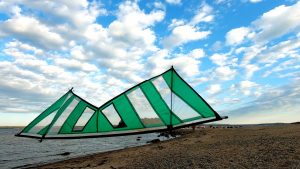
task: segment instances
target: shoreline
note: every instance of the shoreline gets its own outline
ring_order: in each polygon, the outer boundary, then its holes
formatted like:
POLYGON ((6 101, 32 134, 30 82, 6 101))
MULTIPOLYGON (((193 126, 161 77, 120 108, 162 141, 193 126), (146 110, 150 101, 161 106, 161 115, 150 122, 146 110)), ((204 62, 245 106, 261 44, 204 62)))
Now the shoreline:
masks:
MULTIPOLYGON (((152 144, 157 144, 155 143, 147 143, 149 144, 135 146, 131 147, 126 147, 119 149, 111 150, 103 152, 99 152, 83 155, 76 157, 71 157, 67 159, 61 160, 56 160, 50 161, 40 164, 32 164, 21 166, 16 167, 19 168, 24 168, 28 169, 39 168, 47 167, 48 165, 52 165, 51 166, 57 163, 63 163, 67 161, 71 161, 76 160, 83 158, 91 158, 96 155, 99 156, 105 156, 103 155, 114 153, 118 153, 124 150, 125 151, 137 148, 142 148, 140 147, 148 146, 152 144)), ((166 142, 172 140, 171 138, 170 140, 160 141, 162 142, 166 142)))
MULTIPOLYGON (((133 146, 128 146, 123 148, 110 150, 108 151, 91 153, 89 154, 81 155, 74 157, 70 157, 66 159, 62 160, 53 160, 41 163, 33 164, 29 164, 16 167, 17 168, 23 168, 30 169, 42 167, 58 163, 60 163, 71 160, 75 160, 78 158, 88 158, 95 155, 101 155, 113 153, 117 153, 120 151, 126 151, 132 149, 138 148, 151 145, 157 143, 146 143, 148 144, 133 146)), ((176 136, 176 137, 171 138, 171 139, 159 141, 160 142, 166 142, 174 140, 172 139, 177 139, 186 134, 191 132, 191 130, 190 129, 186 130, 184 129, 180 129, 174 132, 176 136)), ((165 136, 161 136, 159 137, 163 137, 165 136)), ((157 134, 159 134, 158 132, 157 134)), ((157 138, 159 138, 158 136, 157 138)), ((57 155, 59 155, 58 153, 57 155)))
POLYGON ((156 143, 110 151, 106 152, 96 153, 68 159, 61 161, 44 164, 39 164, 35 166, 31 166, 28 168, 41 168, 45 169, 54 168, 154 168, 230 168, 295 168, 300 167, 300 125, 296 124, 287 124, 276 126, 263 126, 221 129, 199 129, 194 132, 188 132, 177 138, 156 143))

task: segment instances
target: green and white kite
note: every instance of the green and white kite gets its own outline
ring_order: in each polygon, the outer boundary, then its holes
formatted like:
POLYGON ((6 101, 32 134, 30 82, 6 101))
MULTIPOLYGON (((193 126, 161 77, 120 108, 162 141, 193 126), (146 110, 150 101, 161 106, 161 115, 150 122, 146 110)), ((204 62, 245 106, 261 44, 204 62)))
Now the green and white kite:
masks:
POLYGON ((115 97, 99 107, 94 106, 83 99, 70 90, 43 112, 19 133, 16 136, 44 139, 86 138, 116 136, 154 132, 167 131, 174 129, 220 120, 227 117, 220 117, 218 113, 190 86, 180 77, 173 67, 161 74, 144 81, 138 84, 115 97))

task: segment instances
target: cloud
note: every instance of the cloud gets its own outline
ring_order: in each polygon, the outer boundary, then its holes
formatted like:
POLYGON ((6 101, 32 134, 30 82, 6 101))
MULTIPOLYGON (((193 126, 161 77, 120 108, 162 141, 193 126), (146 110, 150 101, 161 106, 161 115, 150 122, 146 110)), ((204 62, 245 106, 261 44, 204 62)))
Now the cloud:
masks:
POLYGON ((13 3, 11 2, 13 1, 2 1, 0 4, 0 10, 3 14, 4 13, 11 15, 19 15, 21 11, 21 8, 13 3))
POLYGON ((245 66, 245 65, 249 64, 249 62, 256 57, 265 50, 267 49, 267 46, 263 46, 255 44, 251 46, 244 49, 243 48, 244 52, 243 59, 242 58, 241 66, 245 66))
POLYGON ((227 1, 225 0, 215 0, 214 3, 219 4, 225 3, 227 1))
POLYGON ((12 41, 6 44, 5 45, 6 48, 13 48, 20 49, 22 51, 27 51, 33 53, 35 55, 40 55, 44 54, 44 51, 40 49, 35 47, 28 44, 22 43, 18 41, 12 41))
POLYGON ((181 3, 181 0, 166 0, 166 2, 173 5, 177 5, 181 3))
POLYGON ((237 28, 230 30, 231 31, 227 32, 226 37, 226 43, 229 45, 237 45, 241 44, 246 37, 250 32, 250 29, 246 27, 239 27, 241 28, 237 28))
POLYGON ((41 1, 34 1, 34 2, 27 0, 23 1, 15 1, 20 5, 24 5, 22 6, 30 7, 31 9, 39 11, 39 12, 47 15, 47 21, 52 25, 63 24, 67 24, 72 27, 79 28, 81 28, 94 22, 99 15, 104 15, 108 12, 104 9, 101 9, 102 4, 98 2, 89 2, 85 0, 79 0, 75 2, 63 1, 49 1, 45 2, 41 1))
MULTIPOLYGON (((69 69, 64 69, 56 65, 52 65, 42 60, 34 59, 18 59, 14 62, 0 62, 1 71, 0 76, 2 77, 0 81, 1 82, 0 89, 2 94, 9 97, 16 97, 25 101, 16 103, 16 101, 11 101, 9 104, 9 108, 16 104, 24 104, 28 102, 35 102, 38 98, 40 105, 44 104, 48 101, 41 98, 50 98, 53 96, 58 96, 66 92, 68 88, 75 87, 75 91, 80 94, 92 103, 98 106, 106 100, 117 94, 123 87, 127 87, 127 85, 123 83, 119 83, 122 87, 118 86, 118 90, 110 91, 113 87, 108 84, 110 77, 104 76, 98 76, 99 72, 90 72, 94 75, 92 77, 90 73, 85 67, 78 67, 76 72, 66 71, 69 69), (98 98, 100 94, 102 98, 98 98)), ((81 64, 84 66, 87 64, 81 64)), ((4 112, 1 108, 2 113, 4 112)))
POLYGON ((223 100, 224 103, 229 104, 235 104, 239 102, 241 100, 238 98, 233 98, 225 97, 223 100))
POLYGON ((173 57, 170 57, 169 52, 168 50, 164 49, 165 50, 160 50, 152 55, 153 56, 149 57, 149 61, 152 67, 152 75, 155 75, 168 69, 173 65, 177 71, 178 70, 182 75, 190 77, 199 74, 199 67, 201 62, 200 62, 199 58, 203 57, 204 53, 202 49, 195 49, 191 51, 192 52, 186 54, 180 53, 173 53, 173 57))
POLYGON ((231 54, 231 52, 227 53, 216 53, 212 55, 209 59, 215 64, 219 66, 231 66, 236 67, 237 65, 238 58, 231 54), (230 56, 231 55, 233 56, 230 56))
POLYGON ((199 11, 198 9, 195 15, 190 22, 191 25, 195 25, 202 22, 209 22, 213 21, 214 17, 214 15, 212 15, 213 9, 212 7, 205 3, 203 3, 199 9, 199 11))
MULTIPOLYGON (((63 52, 63 59, 56 61, 56 65, 64 67, 71 71, 76 69, 80 69, 86 72, 96 71, 95 66, 99 66, 103 69, 105 69, 113 76, 120 78, 126 75, 131 83, 143 79, 137 74, 128 76, 134 72, 139 72, 143 70, 142 57, 158 49, 155 45, 156 37, 152 27, 164 18, 165 12, 158 7, 147 13, 141 10, 136 2, 127 1, 120 3, 116 12, 117 19, 113 21, 105 28, 101 25, 95 22, 97 17, 103 14, 100 9, 103 4, 85 1, 79 1, 75 3, 64 2, 60 3, 53 1, 45 3, 37 1, 29 5, 29 1, 23 1, 15 4, 22 5, 31 10, 47 14, 48 19, 44 20, 40 15, 25 16, 26 13, 20 13, 12 18, 30 18, 42 32, 37 31, 33 32, 29 29, 21 36, 15 36, 15 32, 8 34, 5 32, 6 37, 19 37, 18 40, 22 41, 44 50, 44 55, 59 57, 53 55, 53 51, 58 52, 63 52), (71 57, 70 61, 65 64, 59 61, 65 61, 71 57), (93 62, 93 64, 87 63, 77 63, 80 62, 93 62), (29 34, 32 39, 28 39, 29 34), (52 53, 46 53, 51 50, 52 53)), ((24 56, 29 57, 28 53, 19 52, 15 49, 8 49, 5 51, 11 55, 22 57, 24 56)))
POLYGON ((257 86, 257 84, 253 82, 247 80, 245 81, 241 81, 240 83, 240 87, 242 90, 246 90, 253 87, 257 86))
POLYGON ((213 54, 210 58, 211 61, 216 64, 221 66, 226 65, 226 62, 228 58, 228 55, 227 54, 223 54, 215 53, 217 54, 213 54))
POLYGON ((257 19, 252 22, 248 27, 242 27, 233 29, 229 31, 226 35, 226 43, 229 45, 244 45, 243 47, 236 49, 236 53, 239 54, 244 53, 243 58, 240 66, 245 66, 251 62, 255 58, 259 57, 260 63, 265 62, 270 62, 270 65, 274 63, 279 59, 291 55, 291 52, 295 52, 292 48, 296 49, 298 45, 297 39, 297 34, 300 30, 300 25, 298 21, 300 18, 300 13, 298 9, 300 6, 300 2, 298 2, 293 5, 289 6, 283 5, 276 7, 266 12, 261 16, 257 19), (290 34, 290 40, 283 41, 280 39, 274 44, 274 40, 288 34, 290 34), (277 48, 282 48, 286 50, 284 50, 272 53, 277 48))
POLYGON ((240 93, 246 96, 254 95, 255 96, 259 96, 261 95, 260 86, 256 83, 248 80, 245 80, 241 81, 237 84, 233 84, 230 88, 231 91, 236 92, 236 94, 240 95, 240 93))
POLYGON ((205 56, 205 53, 203 49, 199 48, 200 49, 193 49, 189 54, 190 57, 197 59, 199 59, 205 56))
POLYGON ((159 9, 166 10, 166 8, 165 4, 164 4, 161 2, 155 1, 157 2, 153 2, 155 3, 153 4, 155 8, 159 9))
POLYGON ((97 72, 98 70, 98 69, 95 65, 88 63, 83 63, 77 60, 73 59, 62 58, 58 58, 54 60, 55 64, 61 67, 64 67, 71 70, 77 70, 82 71, 80 70, 87 72, 97 72))
MULTIPOLYGON (((149 76, 154 71, 144 72, 146 67, 155 66, 155 72, 162 67, 158 62, 151 64, 144 61, 160 50, 155 44, 157 39, 153 28, 157 23, 163 21, 165 14, 164 8, 157 8, 146 12, 139 7, 137 2, 121 2, 115 12, 117 17, 105 27, 95 21, 101 13, 99 5, 84 1, 78 1, 71 3, 66 1, 59 3, 55 1, 29 3, 29 1, 15 2, 11 1, 10 6, 15 5, 15 12, 8 15, 8 19, 1 21, 0 33, 8 39, 1 53, 9 60, 0 62, 1 70, 0 74, 1 80, 0 90, 5 98, 19 98, 0 108, 0 112, 10 112, 14 111, 21 112, 39 112, 43 109, 40 105, 48 105, 69 89, 74 86, 75 92, 92 103, 99 106, 105 101, 115 96, 125 89, 149 76), (33 105, 29 110, 22 104, 33 105), (43 18, 43 14, 47 15, 47 19, 43 18), (20 109, 11 109, 18 106, 20 109), (27 10, 22 12, 23 8, 27 10)), ((199 73, 200 58, 205 56, 203 49, 197 48, 187 53, 178 53, 173 59, 168 56, 160 58, 165 66, 171 63, 185 76, 193 76, 199 73)))
POLYGON ((70 54, 72 58, 74 58, 78 60, 82 60, 83 61, 88 60, 88 58, 91 58, 91 54, 86 52, 83 46, 77 45, 78 46, 73 46, 70 50, 70 54))
POLYGON ((300 29, 300 12, 299 10, 300 6, 300 2, 297 2, 297 3, 291 6, 287 6, 283 5, 277 7, 263 14, 260 18, 253 22, 254 27, 257 31, 254 39, 256 42, 265 43, 271 40, 279 37, 290 32, 294 31, 298 32, 300 29))
MULTIPOLYGON (((147 14, 141 11, 137 3, 127 1, 119 6, 119 10, 117 14, 117 20, 113 21, 109 26, 108 31, 108 35, 113 38, 115 43, 118 43, 124 47, 134 46, 143 48, 144 47, 152 47, 153 44, 156 38, 154 33, 149 27, 154 25, 157 22, 162 21, 165 15, 164 11, 160 10, 154 10, 147 14)), ((98 39, 101 40, 103 39, 98 39)))
POLYGON ((172 34, 164 39, 162 43, 163 43, 164 47, 169 48, 167 49, 172 48, 191 41, 194 41, 206 38, 211 32, 209 31, 199 31, 199 29, 195 27, 188 25, 183 25, 181 26, 176 27, 172 30, 172 34))
POLYGON ((217 67, 215 70, 215 74, 217 79, 224 80, 231 80, 237 75, 237 71, 234 69, 232 69, 228 66, 219 66, 221 67, 217 67))
POLYGON ((216 52, 222 49, 222 45, 223 46, 221 41, 217 41, 213 43, 212 47, 212 51, 215 51, 216 52))
POLYGON ((42 85, 38 83, 37 82, 39 82, 47 79, 41 75, 35 73, 29 70, 24 70, 9 62, 0 62, 1 72, 0 76, 2 77, 0 81, 1 81, 1 88, 3 89, 7 88, 8 89, 16 89, 20 90, 21 89, 29 93, 38 93, 45 94, 45 95, 49 92, 46 90, 42 90, 42 85), (31 83, 35 81, 36 83, 31 83))
POLYGON ((244 57, 241 63, 241 66, 245 68, 246 74, 246 78, 251 78, 254 72, 258 71, 260 69, 264 68, 271 69, 272 65, 274 65, 284 59, 286 63, 284 63, 289 65, 290 66, 286 66, 282 65, 278 67, 282 67, 280 69, 272 68, 272 70, 267 70, 263 75, 263 77, 266 77, 275 72, 281 71, 281 69, 288 70, 297 69, 297 63, 299 62, 297 58, 299 58, 298 50, 300 49, 300 39, 296 37, 292 38, 288 39, 290 40, 286 40, 276 43, 277 44, 267 46, 267 45, 262 46, 256 45, 251 46, 244 49, 244 57), (249 64, 252 60, 256 60, 256 64, 249 64))
POLYGON ((246 78, 248 78, 248 79, 252 77, 255 72, 259 70, 259 67, 255 65, 251 64, 249 64, 245 66, 246 78))
MULTIPOLYGON (((292 71, 296 71, 300 69, 300 64, 299 66, 300 60, 300 56, 297 57, 292 59, 290 59, 280 63, 272 68, 271 70, 266 71, 263 75, 263 77, 267 77, 274 73, 276 73, 284 71, 288 71, 288 70, 292 71)), ((290 72, 289 74, 293 76, 294 72, 290 72)), ((283 77, 285 76, 281 74, 279 76, 283 77)), ((287 75, 286 73, 285 75, 287 75)))
POLYGON ((291 57, 290 58, 298 57, 299 56, 298 51, 300 47, 300 39, 298 38, 294 38, 284 41, 282 41, 272 46, 269 46, 267 50, 262 51, 261 54, 257 57, 259 57, 259 61, 257 62, 264 63, 268 63, 272 64, 277 62, 279 59, 291 57))
POLYGON ((44 51, 40 49, 30 45, 23 43, 22 43, 19 41, 12 41, 5 44, 5 47, 2 52, 6 55, 10 56, 16 59, 26 59, 26 58, 30 59, 34 59, 36 55, 37 56, 40 56, 44 54, 44 51))
POLYGON ((252 101, 241 107, 233 110, 229 110, 229 119, 225 122, 242 124, 262 123, 287 122, 292 122, 299 121, 300 95, 299 80, 288 84, 277 87, 269 88, 268 90, 264 90, 264 93, 259 97, 256 100, 252 101))
MULTIPOLYGON (((37 55, 40 53, 40 49, 18 41, 14 41, 7 44, 5 49, 6 55, 15 58, 10 61, 0 61, 1 73, 0 72, 1 81, 0 89, 2 94, 7 97, 15 97, 24 101, 22 102, 13 100, 6 106, 0 109, 1 112, 11 112, 6 108, 13 107, 18 107, 23 108, 27 102, 33 102, 37 104, 35 100, 38 98, 38 105, 50 104, 46 98, 62 95, 68 88, 75 87, 75 91, 83 97, 84 97, 92 103, 99 106, 102 103, 108 99, 118 94, 124 88, 129 87, 127 83, 122 82, 118 80, 118 87, 112 86, 111 81, 117 78, 107 75, 103 75, 99 69, 94 65, 87 62, 80 62, 75 59, 68 59, 61 57, 53 56, 49 58, 45 57, 43 51, 41 56, 37 55), (100 94, 102 98, 98 98, 100 94)), ((27 110, 29 112, 38 112, 42 109, 40 106, 36 106, 27 110)))
POLYGON ((171 25, 170 23, 169 28, 172 28, 172 31, 170 35, 166 37, 162 40, 162 43, 165 48, 170 49, 180 45, 185 44, 189 42, 203 39, 207 38, 211 33, 212 32, 208 30, 202 31, 197 25, 197 24, 210 22, 212 21, 214 17, 211 13, 213 12, 212 7, 211 7, 205 3, 204 2, 196 13, 188 23, 184 23, 184 21, 182 20, 173 19, 171 25))
POLYGON ((156 22, 157 22, 161 21, 164 17, 165 14, 164 11, 160 10, 155 10, 157 9, 152 10, 149 14, 145 14, 139 7, 137 3, 127 1, 124 3, 120 4, 119 8, 119 12, 117 14, 118 20, 122 21, 122 23, 130 25, 131 24, 134 26, 138 26, 142 28, 144 28, 152 25, 156 22))
POLYGON ((212 86, 211 84, 207 90, 207 93, 211 95, 215 94, 221 91, 221 85, 219 84, 212 84, 212 86))
POLYGON ((137 75, 141 70, 144 70, 144 65, 142 61, 144 55, 149 55, 159 49, 155 45, 156 37, 152 27, 158 22, 163 20, 165 13, 163 10, 158 9, 154 9, 148 13, 141 10, 136 2, 131 2, 127 1, 120 4, 116 15, 117 19, 110 23, 107 29, 97 24, 90 25, 89 30, 91 31, 86 31, 87 38, 91 40, 86 49, 90 50, 91 54, 88 59, 96 61, 102 68, 107 69, 110 74, 119 78, 128 77, 128 81, 131 83, 139 82, 142 78, 137 75))
POLYGON ((262 0, 249 0, 250 3, 255 3, 262 2, 262 0))
POLYGON ((17 16, 13 18, 2 22, 0 22, 0 31, 6 36, 13 36, 21 40, 27 41, 33 44, 33 45, 41 47, 45 49, 53 49, 62 48, 60 47, 64 45, 65 40, 58 34, 57 33, 52 31, 49 27, 43 24, 39 21, 32 17, 22 16, 17 16))
POLYGON ((289 78, 298 79, 299 81, 300 77, 299 79, 300 75, 300 71, 295 71, 293 72, 287 73, 278 75, 279 78, 289 78))
POLYGON ((181 19, 175 19, 177 18, 171 20, 171 24, 169 25, 168 26, 169 29, 174 29, 176 27, 180 26, 185 25, 185 21, 181 19))

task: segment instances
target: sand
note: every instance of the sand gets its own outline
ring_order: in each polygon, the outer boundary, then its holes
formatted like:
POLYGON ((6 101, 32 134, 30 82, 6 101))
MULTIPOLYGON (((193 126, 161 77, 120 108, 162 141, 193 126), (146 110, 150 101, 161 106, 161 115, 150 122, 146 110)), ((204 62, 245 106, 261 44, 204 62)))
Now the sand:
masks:
POLYGON ((185 134, 178 138, 171 140, 138 147, 130 148, 121 150, 102 153, 72 159, 41 166, 39 168, 47 169, 52 168, 105 168, 112 169, 116 168, 120 169, 135 168, 157 168, 179 168, 240 168, 289 168, 300 169, 300 124, 288 124, 286 125, 260 127, 262 126, 222 129, 199 129, 193 132, 190 130, 186 130, 185 134))

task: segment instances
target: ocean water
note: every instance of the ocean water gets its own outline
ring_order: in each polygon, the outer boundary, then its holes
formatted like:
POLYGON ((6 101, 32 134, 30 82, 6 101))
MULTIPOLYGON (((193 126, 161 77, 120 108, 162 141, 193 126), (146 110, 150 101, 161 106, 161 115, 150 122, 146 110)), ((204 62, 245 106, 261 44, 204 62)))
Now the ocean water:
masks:
MULTIPOLYGON (((158 133, 154 133, 138 135, 126 136, 115 137, 101 138, 79 139, 69 140, 44 140, 40 144, 39 140, 35 139, 17 137, 13 136, 21 130, 17 128, 7 128, 3 129, 0 129, 0 169, 11 168, 24 168, 40 164, 63 160, 66 159, 94 153, 120 149, 148 144, 145 142, 155 139, 157 139, 158 133), (70 152, 70 155, 61 155, 66 152, 70 152), (141 137, 140 141, 137 141, 137 137, 141 137)), ((168 138, 163 137, 158 138, 162 141, 168 138)))

